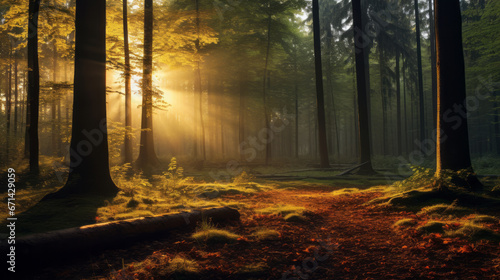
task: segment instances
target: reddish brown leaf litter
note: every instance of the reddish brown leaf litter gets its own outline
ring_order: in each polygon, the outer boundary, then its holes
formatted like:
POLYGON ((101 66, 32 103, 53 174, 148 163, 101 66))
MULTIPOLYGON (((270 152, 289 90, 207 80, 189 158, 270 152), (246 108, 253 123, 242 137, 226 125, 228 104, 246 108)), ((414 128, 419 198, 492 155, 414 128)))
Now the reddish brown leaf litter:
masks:
MULTIPOLYGON (((100 255, 78 263, 45 269, 39 279, 239 279, 500 279, 500 258, 499 243, 485 242, 474 243, 458 238, 448 238, 439 234, 421 235, 413 229, 403 230, 394 229, 392 224, 403 218, 413 218, 422 223, 424 218, 418 217, 413 213, 362 205, 379 194, 364 193, 341 196, 332 196, 325 190, 283 190, 263 193, 252 196, 228 196, 224 198, 245 203, 252 208, 242 212, 242 222, 222 227, 241 236, 236 243, 208 245, 198 243, 190 238, 191 232, 175 232, 161 240, 140 243, 126 249, 106 251, 100 255), (281 216, 257 214, 254 210, 279 204, 287 204, 306 207, 304 223, 286 223, 281 216), (165 272, 164 268, 176 255, 195 261, 200 271, 193 275, 172 275, 165 272), (251 237, 252 232, 263 227, 276 230, 281 234, 278 240, 258 241, 251 237)), ((500 225, 493 225, 493 229, 498 232, 500 225)))

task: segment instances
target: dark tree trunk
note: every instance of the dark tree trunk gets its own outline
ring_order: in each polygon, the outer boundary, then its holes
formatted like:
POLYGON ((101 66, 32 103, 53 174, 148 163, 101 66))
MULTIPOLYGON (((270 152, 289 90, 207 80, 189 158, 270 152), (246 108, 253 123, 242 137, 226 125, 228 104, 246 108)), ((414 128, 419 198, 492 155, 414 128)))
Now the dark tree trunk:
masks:
MULTIPOLYGON (((246 75, 243 72, 243 70, 241 70, 239 84, 239 115, 238 124, 239 130, 238 128, 239 134, 239 143, 244 143, 245 133, 245 126, 246 98, 246 89, 247 87, 245 79, 246 79, 246 75)), ((240 155, 240 160, 243 161, 244 159, 244 155, 243 155, 241 147, 240 147, 239 151, 240 155)))
POLYGON ((424 105, 423 82, 422 64, 421 51, 421 43, 420 20, 420 16, 418 4, 418 0, 414 0, 415 17, 416 25, 416 36, 417 48, 418 80, 419 103, 419 107, 420 113, 419 111, 420 133, 420 140, 423 141, 425 137, 425 114, 424 105))
POLYGON ((396 54, 396 86, 397 118, 397 148, 396 155, 398 156, 402 155, 402 131, 401 110, 401 93, 400 72, 400 55, 399 50, 396 54))
POLYGON ((159 162, 154 149, 153 124, 153 98, 152 77, 153 59, 152 55, 153 47, 153 0, 145 0, 144 9, 144 48, 143 69, 142 92, 143 95, 142 104, 141 135, 139 156, 137 160, 137 166, 140 168, 146 168, 149 166, 158 166, 159 162))
POLYGON ((123 0, 123 22, 124 42, 124 46, 125 74, 125 127, 124 152, 124 163, 130 163, 133 161, 132 144, 132 106, 131 77, 130 54, 129 48, 128 17, 128 0, 123 0))
POLYGON ((436 56, 435 33, 434 19, 433 6, 433 0, 429 0, 429 12, 430 34, 430 41, 431 61, 431 65, 432 87, 432 101, 434 128, 437 124, 437 87, 436 64, 436 56))
POLYGON ((19 82, 18 75, 18 61, 17 50, 14 54, 14 104, 14 118, 13 127, 14 137, 17 137, 18 123, 18 89, 19 85, 18 80, 19 82))
POLYGON ((388 146, 387 135, 388 135, 387 130, 387 112, 388 108, 387 103, 387 86, 386 79, 387 79, 385 71, 385 58, 383 49, 382 45, 379 45, 379 62, 380 80, 381 94, 382 116, 382 154, 384 155, 389 152, 388 146))
POLYGON ((40 7, 40 0, 29 0, 29 19, 30 23, 28 26, 28 83, 28 99, 27 122, 26 129, 28 133, 27 137, 29 140, 29 165, 31 173, 37 175, 39 172, 39 145, 38 130, 39 108, 39 74, 38 51, 38 15, 40 7))
MULTIPOLYGON (((471 159, 470 157, 467 112, 465 104, 466 96, 465 73, 465 69, 462 40, 462 21, 459 0, 435 0, 436 45, 438 89, 437 96, 438 115, 437 124, 438 131, 437 140, 436 176, 439 177, 443 175, 444 170, 448 170, 457 171, 465 169, 472 171, 471 159), (457 105, 461 110, 458 112, 454 110, 457 105)), ((474 190, 481 187, 481 183, 477 179, 477 177, 470 175, 465 182, 469 188, 474 190)))
MULTIPOLYGON (((263 93, 262 97, 263 99, 264 115, 265 127, 267 130, 267 137, 271 138, 270 137, 270 123, 267 102, 267 89, 268 71, 268 67, 270 55, 271 41, 271 12, 269 9, 268 21, 267 40, 267 44, 265 62, 264 72, 263 79, 263 93)), ((271 155, 271 148, 270 141, 266 141, 265 145, 266 147, 265 160, 265 164, 268 165, 271 155)))
POLYGON ((313 0, 313 22, 314 44, 315 65, 316 83, 317 110, 318 118, 318 135, 319 143, 320 165, 321 168, 326 168, 330 167, 327 142, 326 126, 324 98, 323 77, 322 68, 321 45, 319 14, 319 7, 318 0, 313 0))
POLYGON ((7 153, 9 150, 9 142, 11 122, 12 108, 12 67, 13 51, 12 44, 11 42, 9 53, 9 64, 8 77, 7 90, 6 95, 7 93, 6 102, 6 119, 7 139, 7 153))
MULTIPOLYGON (((356 39, 356 35, 354 36, 356 52, 355 56, 356 64, 357 87, 358 93, 358 112, 360 148, 360 159, 361 163, 368 162, 362 166, 358 172, 360 174, 373 174, 374 172, 371 161, 371 156, 369 123, 368 104, 368 91, 369 87, 367 83, 365 59, 365 55, 364 40, 363 35, 356 39)), ((362 21, 361 0, 352 0, 353 12, 353 18, 354 30, 362 30, 363 26, 362 21)))
POLYGON ((81 194, 87 194, 107 196, 114 196, 119 190, 111 179, 109 168, 106 114, 106 40, 105 32, 106 28, 106 0, 87 1, 77 0, 75 24, 76 33, 75 42, 75 67, 72 135, 70 149, 70 168, 68 180, 63 188, 56 193, 47 195, 45 199, 50 198, 66 197, 70 195, 81 194))
MULTIPOLYGON (((295 149, 294 147, 295 153, 295 158, 299 159, 299 87, 297 82, 298 78, 296 74, 295 93, 295 149)), ((297 64, 295 65, 296 67, 295 72, 297 73, 297 64)))
POLYGON ((57 145, 58 135, 56 131, 56 100, 58 92, 57 92, 55 87, 57 75, 57 52, 56 43, 54 39, 53 44, 53 55, 52 76, 52 80, 54 84, 53 95, 53 99, 51 102, 51 115, 52 119, 51 128, 51 150, 52 148, 51 154, 55 155, 59 154, 57 152, 57 145))

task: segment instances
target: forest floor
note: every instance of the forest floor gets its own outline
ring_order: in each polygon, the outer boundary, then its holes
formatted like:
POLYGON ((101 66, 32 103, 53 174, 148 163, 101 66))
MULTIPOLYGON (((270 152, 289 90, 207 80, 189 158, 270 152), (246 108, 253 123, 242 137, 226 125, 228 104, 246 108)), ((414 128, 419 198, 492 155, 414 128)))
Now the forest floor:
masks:
MULTIPOLYGON (((37 273, 36 279, 500 279, 500 243, 497 239, 473 241, 465 237, 446 234, 477 217, 474 213, 457 217, 441 217, 443 232, 426 233, 420 229, 437 218, 429 214, 397 210, 393 208, 369 205, 365 203, 384 194, 376 191, 342 191, 335 194, 331 186, 316 185, 291 189, 275 189, 253 194, 224 194, 224 201, 245 204, 246 208, 240 209, 241 221, 218 227, 236 235, 214 243, 192 238, 193 230, 174 231, 161 239, 144 241, 126 248, 105 251, 90 257, 51 267, 47 267, 37 273)), ((486 220, 481 224, 489 233, 500 234, 499 213, 488 213, 492 219, 486 220)))

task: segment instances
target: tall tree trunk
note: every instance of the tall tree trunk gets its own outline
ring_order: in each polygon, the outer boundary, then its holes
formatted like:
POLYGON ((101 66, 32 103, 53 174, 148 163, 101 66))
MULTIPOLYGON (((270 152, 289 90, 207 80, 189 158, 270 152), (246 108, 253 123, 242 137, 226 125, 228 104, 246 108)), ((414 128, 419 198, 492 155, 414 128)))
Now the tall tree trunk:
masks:
MULTIPOLYGON (((471 160, 470 156, 467 111, 465 104, 466 99, 465 68, 462 40, 462 21, 459 0, 435 0, 435 7, 437 69, 438 87, 438 101, 437 138, 436 177, 442 177, 445 170, 457 171, 467 169, 472 172, 471 160), (457 104, 461 110, 459 112, 455 111, 457 104)), ((475 176, 471 175, 465 180, 466 186, 473 190, 480 188, 481 184, 475 176)))
MULTIPOLYGON (((239 111, 238 109, 239 115, 238 124, 239 130, 238 128, 239 134, 239 144, 244 143, 245 133, 245 126, 246 98, 246 81, 245 83, 246 76, 243 72, 243 70, 242 69, 240 73, 239 86, 239 111)), ((243 155, 241 147, 240 147, 239 151, 240 155, 240 160, 243 161, 244 159, 244 155, 243 155)))
POLYGON ((407 109, 407 92, 406 71, 406 58, 403 57, 403 65, 402 69, 403 83, 403 91, 404 115, 404 119, 405 135, 404 154, 407 155, 408 153, 408 134, 409 130, 407 118, 408 118, 407 109))
POLYGON ((219 112, 218 114, 219 118, 220 138, 220 146, 222 159, 224 160, 226 156, 225 149, 224 128, 224 99, 224 84, 222 80, 221 80, 219 84, 218 91, 218 101, 219 107, 218 105, 219 112))
POLYGON ((63 197, 78 194, 87 194, 107 196, 114 196, 119 190, 111 179, 109 167, 107 129, 106 120, 106 8, 106 0, 96 0, 92 1, 76 0, 75 35, 75 67, 72 135, 70 149, 70 156, 71 160, 68 180, 63 188, 56 193, 47 195, 44 199, 63 197))
POLYGON ((388 152, 387 129, 387 88, 385 68, 385 59, 382 45, 381 45, 379 41, 379 61, 380 81, 380 85, 382 112, 382 154, 384 155, 388 152))
POLYGON ((430 41, 431 61, 431 65, 432 87, 432 97, 433 119, 433 123, 435 127, 437 124, 437 87, 436 64, 436 56, 435 33, 434 19, 433 4, 433 0, 429 0, 429 12, 430 34, 430 41))
POLYGON ((131 80, 131 74, 130 55, 129 44, 128 21, 128 0, 123 0, 123 22, 124 44, 125 78, 125 126, 124 151, 124 163, 130 163, 133 161, 132 144, 132 103, 131 80))
POLYGON ((295 93, 295 150, 295 158, 299 159, 299 88, 297 80, 298 80, 298 74, 297 76, 298 69, 297 62, 295 65, 295 93))
POLYGON ((425 114, 424 105, 423 82, 422 66, 421 49, 421 43, 420 20, 420 16, 418 4, 418 0, 414 0, 415 19, 416 25, 416 31, 417 53, 418 75, 418 81, 419 103, 419 107, 420 137, 420 141, 423 141, 425 137, 425 114))
MULTIPOLYGON (((355 57, 356 59, 356 72, 357 80, 359 125, 360 151, 360 159, 361 163, 365 163, 358 172, 360 174, 373 174, 374 172, 371 161, 370 134, 369 128, 368 99, 368 91, 369 87, 367 84, 367 76, 366 78, 367 71, 365 63, 365 55, 364 40, 363 35, 356 39, 356 35, 354 36, 356 51, 355 57), (355 41, 360 40, 360 43, 355 41)), ((353 20, 354 30, 358 30, 361 31, 363 27, 362 22, 361 0, 352 0, 353 20)))
POLYGON ((400 55, 399 51, 397 51, 396 56, 396 86, 397 118, 397 148, 396 155, 399 156, 402 154, 402 132, 401 111, 401 93, 400 72, 400 55))
POLYGON ((29 0, 29 19, 30 23, 28 26, 28 47, 28 101, 27 124, 26 130, 28 131, 27 139, 29 139, 29 162, 30 172, 35 175, 38 175, 39 171, 39 146, 38 131, 39 109, 39 73, 38 50, 38 15, 40 7, 40 0, 29 0))
POLYGON ((53 56, 52 75, 52 79, 54 84, 53 93, 53 99, 51 102, 51 115, 52 119, 51 128, 51 149, 52 149, 51 153, 54 155, 58 154, 57 151, 57 141, 58 136, 56 132, 56 100, 58 92, 57 93, 55 85, 56 83, 57 73, 56 68, 57 70, 57 50, 55 40, 53 42, 53 56))
POLYGON ((159 162, 155 152, 153 132, 153 98, 152 77, 153 59, 152 55, 153 47, 153 0, 145 0, 144 9, 144 46, 143 69, 142 93, 143 95, 142 104, 141 135, 139 156, 137 160, 137 164, 139 168, 146 168, 149 166, 157 166, 159 162))
POLYGON ((322 67, 320 27, 319 16, 319 7, 318 0, 313 0, 313 22, 314 44, 315 65, 316 83, 317 110, 318 118, 318 134, 319 142, 320 164, 320 168, 326 168, 330 167, 328 151, 327 140, 326 126, 325 111, 324 96, 323 79, 322 67))
MULTIPOLYGON (((264 115, 265 127, 267 130, 267 134, 268 140, 271 138, 270 133, 270 123, 268 111, 267 100, 267 90, 268 68, 270 56, 271 42, 271 12, 269 7, 268 23, 267 36, 267 44, 265 62, 264 72, 263 79, 263 96, 262 94, 263 101, 264 115)), ((271 141, 266 141, 265 145, 266 147, 265 162, 266 166, 269 162, 271 155, 271 147, 270 142, 271 141)))
POLYGON ((19 85, 18 72, 18 61, 17 50, 14 54, 14 124, 13 122, 14 130, 14 137, 17 137, 18 123, 18 89, 19 85))
POLYGON ((7 90, 6 107, 7 105, 6 112, 6 117, 7 139, 7 152, 10 148, 8 144, 9 142, 10 133, 12 109, 12 65, 13 53, 12 42, 10 46, 9 57, 9 64, 7 90))

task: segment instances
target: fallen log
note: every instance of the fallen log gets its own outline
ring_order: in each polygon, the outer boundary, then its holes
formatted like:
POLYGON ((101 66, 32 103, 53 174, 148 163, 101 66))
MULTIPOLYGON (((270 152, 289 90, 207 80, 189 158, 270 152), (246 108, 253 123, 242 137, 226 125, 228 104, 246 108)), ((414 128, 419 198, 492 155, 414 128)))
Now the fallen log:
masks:
POLYGON ((5 255, 11 251, 11 246, 15 246, 15 258, 17 264, 28 267, 33 265, 42 264, 44 260, 67 259, 107 249, 125 245, 129 245, 133 242, 160 235, 172 230, 195 227, 196 223, 205 219, 217 223, 232 220, 237 220, 241 217, 237 210, 227 207, 220 207, 175 214, 168 214, 90 225, 42 233, 21 237, 15 240, 15 245, 8 244, 4 239, 0 244, 0 252, 5 255))

